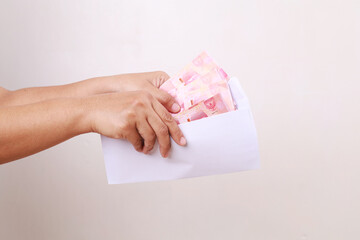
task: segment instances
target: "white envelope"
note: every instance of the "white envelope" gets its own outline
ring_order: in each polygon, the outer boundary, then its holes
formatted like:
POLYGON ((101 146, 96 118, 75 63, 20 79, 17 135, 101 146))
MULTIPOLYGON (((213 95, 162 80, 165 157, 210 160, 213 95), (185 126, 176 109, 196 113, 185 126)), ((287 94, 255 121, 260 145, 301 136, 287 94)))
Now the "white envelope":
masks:
POLYGON ((125 140, 113 139, 103 136, 101 137, 106 170, 109 184, 114 184, 178 179, 228 173, 254 169, 258 168, 260 164, 256 131, 248 100, 241 87, 239 81, 235 78, 230 78, 229 84, 237 109, 237 110, 179 125, 187 140, 187 145, 184 147, 178 145, 172 140, 170 154, 168 158, 162 158, 157 145, 149 156, 135 151, 130 143, 125 140))

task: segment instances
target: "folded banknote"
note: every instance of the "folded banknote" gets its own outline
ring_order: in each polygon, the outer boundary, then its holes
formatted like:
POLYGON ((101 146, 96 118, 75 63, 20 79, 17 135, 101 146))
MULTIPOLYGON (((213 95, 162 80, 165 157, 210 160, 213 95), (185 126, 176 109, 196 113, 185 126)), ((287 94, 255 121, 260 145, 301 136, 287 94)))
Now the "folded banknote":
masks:
POLYGON ((176 114, 173 114, 174 119, 179 123, 187 122, 235 110, 234 104, 228 84, 229 77, 222 68, 221 69, 206 52, 203 52, 177 74, 165 82, 160 88, 166 91, 175 98, 181 108, 180 112, 176 114))

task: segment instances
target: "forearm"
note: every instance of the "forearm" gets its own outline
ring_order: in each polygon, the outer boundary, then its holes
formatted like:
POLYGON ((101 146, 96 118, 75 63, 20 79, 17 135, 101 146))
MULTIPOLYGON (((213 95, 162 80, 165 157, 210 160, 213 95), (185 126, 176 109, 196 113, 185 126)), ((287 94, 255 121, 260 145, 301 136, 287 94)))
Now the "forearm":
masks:
POLYGON ((56 98, 75 97, 82 97, 106 93, 121 92, 126 91, 147 90, 156 96, 164 95, 157 91, 161 84, 168 79, 168 75, 163 72, 152 72, 150 73, 142 73, 124 74, 102 77, 93 78, 65 85, 46 87, 40 87, 26 88, 14 91, 8 91, 0 87, 0 106, 13 106, 33 103, 56 98))
POLYGON ((73 83, 64 85, 45 87, 38 87, 26 88, 18 90, 12 91, 6 91, 4 88, 0 95, 0 106, 14 106, 34 103, 52 99, 61 98, 78 97, 82 97, 109 92, 112 92, 111 85, 110 81, 103 81, 99 78, 93 78, 73 83))
POLYGON ((87 115, 82 98, 65 98, 51 100, 25 105, 0 108, 0 164, 12 161, 38 152, 60 143, 79 134, 89 132, 91 129, 87 123, 87 115))

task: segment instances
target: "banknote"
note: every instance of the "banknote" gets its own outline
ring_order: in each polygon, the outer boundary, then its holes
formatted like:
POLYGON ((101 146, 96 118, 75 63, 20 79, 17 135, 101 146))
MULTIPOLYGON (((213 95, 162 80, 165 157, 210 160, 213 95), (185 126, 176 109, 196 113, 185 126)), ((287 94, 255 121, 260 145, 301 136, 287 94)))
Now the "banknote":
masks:
POLYGON ((215 68, 203 76, 200 77, 187 85, 179 91, 177 93, 177 98, 181 103, 184 109, 188 109, 190 107, 219 93, 222 97, 227 107, 230 111, 234 110, 234 106, 231 93, 227 82, 228 78, 220 72, 218 68, 215 68))
POLYGON ((220 67, 215 67, 207 73, 203 75, 196 75, 191 81, 186 84, 166 90, 172 95, 179 104, 181 108, 181 111, 206 99, 218 93, 222 93, 222 95, 229 109, 233 110, 234 108, 232 99, 230 91, 227 82, 229 78, 227 74, 220 67))
POLYGON ((219 67, 209 55, 205 52, 203 52, 177 74, 165 82, 160 88, 161 89, 166 91, 175 98, 181 108, 180 112, 172 115, 178 123, 192 121, 206 117, 234 110, 235 109, 231 93, 228 84, 229 77, 223 69, 219 67), (211 107, 212 103, 216 107, 211 107))
POLYGON ((197 120, 211 116, 223 113, 230 111, 227 107, 225 103, 220 94, 217 94, 195 105, 184 111, 174 115, 173 116, 175 120, 178 124, 189 122, 197 120))
MULTIPOLYGON (((218 66, 217 65, 214 61, 206 52, 202 52, 200 55, 195 58, 192 62, 182 69, 179 73, 172 77, 163 84, 160 88, 170 93, 188 84, 197 78, 204 75, 209 72, 214 68, 218 66)), ((222 72, 226 75, 224 71, 222 72)))

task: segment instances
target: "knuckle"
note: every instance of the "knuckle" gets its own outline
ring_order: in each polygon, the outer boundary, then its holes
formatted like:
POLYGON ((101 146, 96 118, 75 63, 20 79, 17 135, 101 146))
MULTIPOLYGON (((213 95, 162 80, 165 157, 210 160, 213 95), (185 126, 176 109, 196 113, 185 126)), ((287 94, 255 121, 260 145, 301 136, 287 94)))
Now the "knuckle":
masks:
POLYGON ((149 97, 152 95, 146 90, 139 90, 140 94, 140 95, 149 97))
POLYGON ((154 143, 152 142, 145 141, 144 146, 145 149, 149 151, 149 150, 153 149, 154 145, 154 143))
POLYGON ((168 112, 164 112, 162 115, 162 119, 166 122, 170 123, 173 122, 173 117, 168 112))
POLYGON ((162 71, 157 71, 156 74, 158 78, 161 82, 163 82, 169 79, 170 77, 166 72, 162 71))
POLYGON ((168 128, 165 124, 161 124, 163 125, 159 126, 158 131, 159 135, 163 136, 168 135, 169 131, 168 133, 168 128))
MULTIPOLYGON (((128 109, 130 110, 127 110, 126 114, 126 118, 130 120, 135 119, 136 117, 136 112, 132 109, 128 109)), ((128 122, 127 122, 123 124, 124 126, 129 127, 130 123, 128 122)))
POLYGON ((153 98, 152 94, 150 92, 143 90, 141 90, 140 93, 139 97, 143 102, 144 103, 146 102, 144 101, 150 100, 154 99, 153 98))
POLYGON ((133 144, 134 148, 138 151, 142 150, 143 142, 144 141, 140 138, 137 138, 134 142, 133 144))
POLYGON ((169 77, 169 76, 166 72, 162 71, 156 71, 156 74, 160 77, 169 77))
POLYGON ((147 143, 151 144, 149 145, 154 145, 154 144, 156 140, 156 136, 154 135, 152 135, 147 138, 147 143))
POLYGON ((115 139, 122 139, 126 138, 127 133, 128 131, 128 127, 124 125, 121 124, 116 127, 114 132, 113 135, 115 139))
POLYGON ((127 122, 123 122, 119 124, 117 128, 117 132, 122 133, 120 134, 125 135, 131 130, 131 126, 130 122, 126 121, 127 122))
POLYGON ((173 100, 172 96, 170 94, 164 93, 163 95, 162 93, 161 100, 164 102, 169 102, 173 100))
POLYGON ((146 134, 142 134, 143 137, 146 143, 152 143, 152 144, 156 141, 156 137, 154 133, 148 133, 146 134))
POLYGON ((134 99, 132 103, 133 107, 138 108, 146 107, 144 106, 146 105, 143 95, 142 97, 138 97, 135 99, 134 99))
POLYGON ((123 132, 119 131, 117 131, 113 134, 113 138, 118 139, 124 139, 124 137, 123 132))

